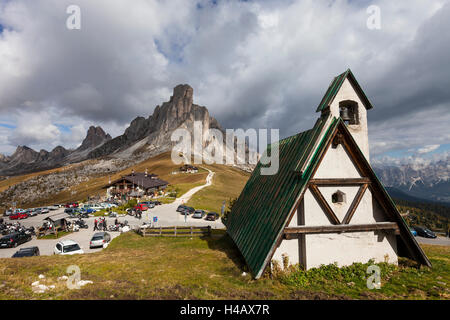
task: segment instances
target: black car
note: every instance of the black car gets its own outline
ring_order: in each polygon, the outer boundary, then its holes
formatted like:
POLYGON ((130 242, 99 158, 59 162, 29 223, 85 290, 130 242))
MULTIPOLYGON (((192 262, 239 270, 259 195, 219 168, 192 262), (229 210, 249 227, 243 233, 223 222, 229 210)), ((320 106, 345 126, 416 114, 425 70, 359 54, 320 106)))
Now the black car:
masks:
POLYGON ((12 258, 30 257, 35 256, 40 256, 40 252, 38 247, 30 247, 26 248, 21 248, 19 251, 15 252, 12 258))
POLYGON ((181 214, 185 215, 185 214, 189 215, 195 212, 195 209, 193 207, 185 206, 184 207, 182 212, 181 210, 181 214))
POLYGON ((64 213, 74 216, 76 213, 77 212, 76 209, 72 208, 66 208, 64 211, 64 213))
POLYGON ((218 219, 219 219, 219 214, 215 212, 209 212, 206 216, 205 220, 214 221, 218 219))
POLYGON ((0 240, 0 248, 9 248, 16 247, 21 244, 31 241, 32 237, 32 236, 21 232, 15 232, 17 233, 12 233, 2 237, 0 240))
POLYGON ((185 205, 179 205, 176 211, 177 212, 185 212, 183 211, 187 208, 186 207, 185 205))
POLYGON ((413 228, 417 233, 419 236, 427 238, 437 238, 437 237, 434 232, 424 227, 418 226, 413 227, 413 228))

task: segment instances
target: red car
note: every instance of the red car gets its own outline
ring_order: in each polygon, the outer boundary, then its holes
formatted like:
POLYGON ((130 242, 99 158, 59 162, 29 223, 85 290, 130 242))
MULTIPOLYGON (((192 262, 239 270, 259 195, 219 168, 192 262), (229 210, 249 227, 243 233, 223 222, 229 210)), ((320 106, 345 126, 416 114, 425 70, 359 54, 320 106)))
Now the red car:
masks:
POLYGON ((11 220, 15 220, 24 219, 28 218, 28 214, 24 213, 16 213, 14 214, 9 216, 10 221, 11 220))
POLYGON ((148 206, 145 204, 138 204, 133 208, 136 210, 146 211, 148 210, 148 206))
POLYGON ((78 203, 74 202, 75 203, 68 203, 64 206, 67 208, 77 208, 79 207, 78 203))

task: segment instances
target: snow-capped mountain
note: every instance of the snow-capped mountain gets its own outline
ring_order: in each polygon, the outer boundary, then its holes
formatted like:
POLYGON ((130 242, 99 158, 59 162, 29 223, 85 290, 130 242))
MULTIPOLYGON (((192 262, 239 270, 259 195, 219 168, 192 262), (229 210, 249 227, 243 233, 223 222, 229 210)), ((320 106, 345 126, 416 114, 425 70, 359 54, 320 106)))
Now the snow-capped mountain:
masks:
POLYGON ((450 202, 450 155, 444 159, 436 161, 412 161, 408 163, 400 164, 396 165, 377 162, 373 164, 374 169, 377 175, 386 187, 397 189, 411 196, 427 200, 443 202, 450 202))

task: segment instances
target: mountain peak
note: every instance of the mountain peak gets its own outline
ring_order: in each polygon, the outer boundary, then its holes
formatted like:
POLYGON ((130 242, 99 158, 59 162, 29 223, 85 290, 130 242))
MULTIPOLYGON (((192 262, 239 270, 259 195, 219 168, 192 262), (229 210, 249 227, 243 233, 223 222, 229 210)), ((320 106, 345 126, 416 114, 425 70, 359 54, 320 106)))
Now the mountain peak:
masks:
POLYGON ((23 163, 27 163, 35 161, 39 156, 39 153, 32 149, 26 146, 18 146, 16 150, 11 156, 11 160, 15 162, 23 163))
POLYGON ((176 101, 182 99, 186 99, 191 101, 192 104, 193 96, 193 89, 190 85, 186 84, 178 84, 173 90, 173 94, 170 100, 176 101))
POLYGON ((83 141, 81 145, 77 150, 80 151, 96 147, 106 141, 110 140, 111 136, 108 134, 106 134, 104 130, 99 126, 95 127, 96 126, 92 126, 88 129, 86 137, 83 141))

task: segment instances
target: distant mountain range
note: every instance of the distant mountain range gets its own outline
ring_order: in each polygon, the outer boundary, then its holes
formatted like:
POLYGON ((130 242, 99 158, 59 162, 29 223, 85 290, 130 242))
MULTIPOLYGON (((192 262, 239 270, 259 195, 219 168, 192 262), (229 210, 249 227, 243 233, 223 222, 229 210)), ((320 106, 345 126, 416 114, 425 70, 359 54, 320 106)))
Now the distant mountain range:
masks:
MULTIPOLYGON (((170 138, 173 131, 179 128, 183 128, 193 133, 194 121, 201 121, 203 126, 203 132, 210 128, 219 130, 225 133, 216 119, 211 117, 207 108, 193 103, 193 88, 186 84, 176 86, 169 101, 155 108, 153 114, 147 118, 139 117, 133 120, 123 134, 117 137, 113 138, 100 127, 90 127, 85 138, 80 146, 74 150, 68 150, 60 145, 51 151, 42 150, 38 152, 26 146, 19 146, 11 156, 0 155, 0 176, 10 176, 49 169, 86 160, 107 157, 121 159, 130 159, 138 156, 146 158, 171 150, 173 144, 170 138)), ((209 142, 203 141, 204 146, 209 142)))
POLYGON ((398 198, 411 201, 431 201, 445 203, 450 203, 450 157, 445 158, 447 159, 428 163, 413 163, 398 165, 377 164, 373 165, 374 169, 376 173, 392 196, 398 198))

